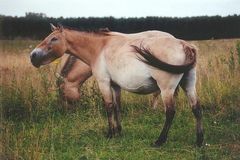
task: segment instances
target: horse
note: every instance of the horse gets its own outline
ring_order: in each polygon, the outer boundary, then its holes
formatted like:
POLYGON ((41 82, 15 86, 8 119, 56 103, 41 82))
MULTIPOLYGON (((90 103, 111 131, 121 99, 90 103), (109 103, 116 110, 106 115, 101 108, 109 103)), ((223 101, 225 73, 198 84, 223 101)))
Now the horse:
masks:
MULTIPOLYGON (((86 80, 92 76, 92 72, 90 67, 82 61, 76 57, 68 54, 63 54, 65 55, 61 58, 61 62, 58 70, 56 74, 57 78, 56 84, 59 89, 59 91, 60 99, 63 100, 62 103, 64 107, 64 108, 72 110, 73 109, 74 109, 73 103, 80 99, 80 96, 79 87, 81 87, 86 80)), ((154 109, 156 109, 158 104, 158 97, 160 94, 159 90, 158 92, 153 93, 151 102, 153 110, 154 109)))
POLYGON ((118 102, 121 88, 127 91, 140 94, 148 94, 160 90, 162 99, 165 107, 165 120, 164 125, 157 140, 152 145, 157 147, 162 146, 167 140, 168 135, 175 113, 175 94, 179 85, 183 89, 191 105, 193 114, 196 120, 196 142, 197 146, 202 146, 204 138, 202 120, 202 111, 196 91, 196 74, 197 50, 195 46, 183 40, 172 37, 156 37, 138 36, 137 33, 133 36, 117 32, 104 31, 94 32, 79 31, 67 27, 59 26, 56 27, 52 25, 52 31, 30 54, 31 63, 36 67, 50 63, 56 59, 62 57, 66 52, 77 57, 90 66, 92 73, 96 80, 103 97, 108 119, 108 130, 107 137, 111 138, 117 133, 121 133, 122 128, 120 120, 120 114, 118 102))

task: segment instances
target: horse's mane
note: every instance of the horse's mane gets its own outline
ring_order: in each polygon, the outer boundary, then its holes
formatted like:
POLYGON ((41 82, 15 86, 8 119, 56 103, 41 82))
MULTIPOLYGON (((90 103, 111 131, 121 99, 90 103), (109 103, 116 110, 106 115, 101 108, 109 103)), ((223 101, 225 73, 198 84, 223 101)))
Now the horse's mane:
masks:
POLYGON ((66 77, 69 72, 72 68, 77 59, 75 56, 69 55, 69 56, 62 69, 60 73, 62 77, 66 77))
POLYGON ((112 31, 108 30, 110 29, 106 27, 107 28, 102 28, 90 30, 86 30, 78 28, 73 27, 65 26, 62 25, 64 29, 72 30, 75 31, 89 33, 93 33, 99 35, 110 35, 108 34, 112 31))

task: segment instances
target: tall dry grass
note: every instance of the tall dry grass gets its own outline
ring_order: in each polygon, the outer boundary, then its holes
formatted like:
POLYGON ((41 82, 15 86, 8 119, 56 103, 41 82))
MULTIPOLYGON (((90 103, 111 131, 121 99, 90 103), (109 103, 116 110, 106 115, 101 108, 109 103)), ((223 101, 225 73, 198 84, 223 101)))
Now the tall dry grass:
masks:
POLYGON ((240 82, 239 80, 240 76, 240 66, 239 59, 240 61, 239 51, 237 47, 240 43, 240 41, 236 40, 217 40, 213 41, 205 41, 193 42, 199 47, 198 74, 198 80, 197 87, 199 96, 202 103, 206 108, 213 111, 220 110, 222 111, 217 113, 221 114, 225 114, 232 111, 232 109, 238 112, 240 111, 238 103, 240 100, 240 94, 239 90, 240 82))

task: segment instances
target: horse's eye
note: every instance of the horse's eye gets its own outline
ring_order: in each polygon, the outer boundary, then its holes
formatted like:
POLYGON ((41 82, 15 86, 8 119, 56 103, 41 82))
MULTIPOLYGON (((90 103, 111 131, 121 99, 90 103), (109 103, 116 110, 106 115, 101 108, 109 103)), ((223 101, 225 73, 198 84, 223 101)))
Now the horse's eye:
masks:
POLYGON ((54 36, 51 40, 51 42, 52 42, 59 40, 55 37, 54 36))

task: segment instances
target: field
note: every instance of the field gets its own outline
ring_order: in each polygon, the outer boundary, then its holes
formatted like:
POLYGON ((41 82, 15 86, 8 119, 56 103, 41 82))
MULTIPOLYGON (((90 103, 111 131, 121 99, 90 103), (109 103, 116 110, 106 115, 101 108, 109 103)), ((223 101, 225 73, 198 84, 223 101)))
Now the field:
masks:
POLYGON ((0 159, 20 160, 61 159, 76 159, 80 160, 95 159, 177 159, 185 159, 189 160, 196 159, 211 160, 228 159, 240 159, 240 41, 236 39, 231 39, 227 40, 219 40, 197 41, 192 42, 199 48, 198 61, 198 75, 197 89, 203 109, 203 120, 205 136, 204 146, 200 148, 195 147, 195 120, 185 96, 181 90, 177 100, 177 112, 166 144, 159 148, 154 148, 149 145, 156 140, 162 128, 165 118, 164 110, 161 100, 157 109, 153 110, 151 106, 151 95, 147 96, 132 94, 127 92, 123 92, 122 101, 122 122, 123 130, 122 135, 109 140, 105 136, 107 128, 107 120, 105 112, 103 108, 101 95, 96 84, 93 79, 88 80, 81 89, 82 97, 76 105, 77 109, 74 111, 65 110, 60 104, 58 97, 58 90, 55 84, 56 79, 55 74, 58 62, 52 64, 38 69, 34 68, 29 61, 29 53, 38 42, 18 40, 10 41, 0 41, 0 109, 1 113, 0 130, 0 159))

